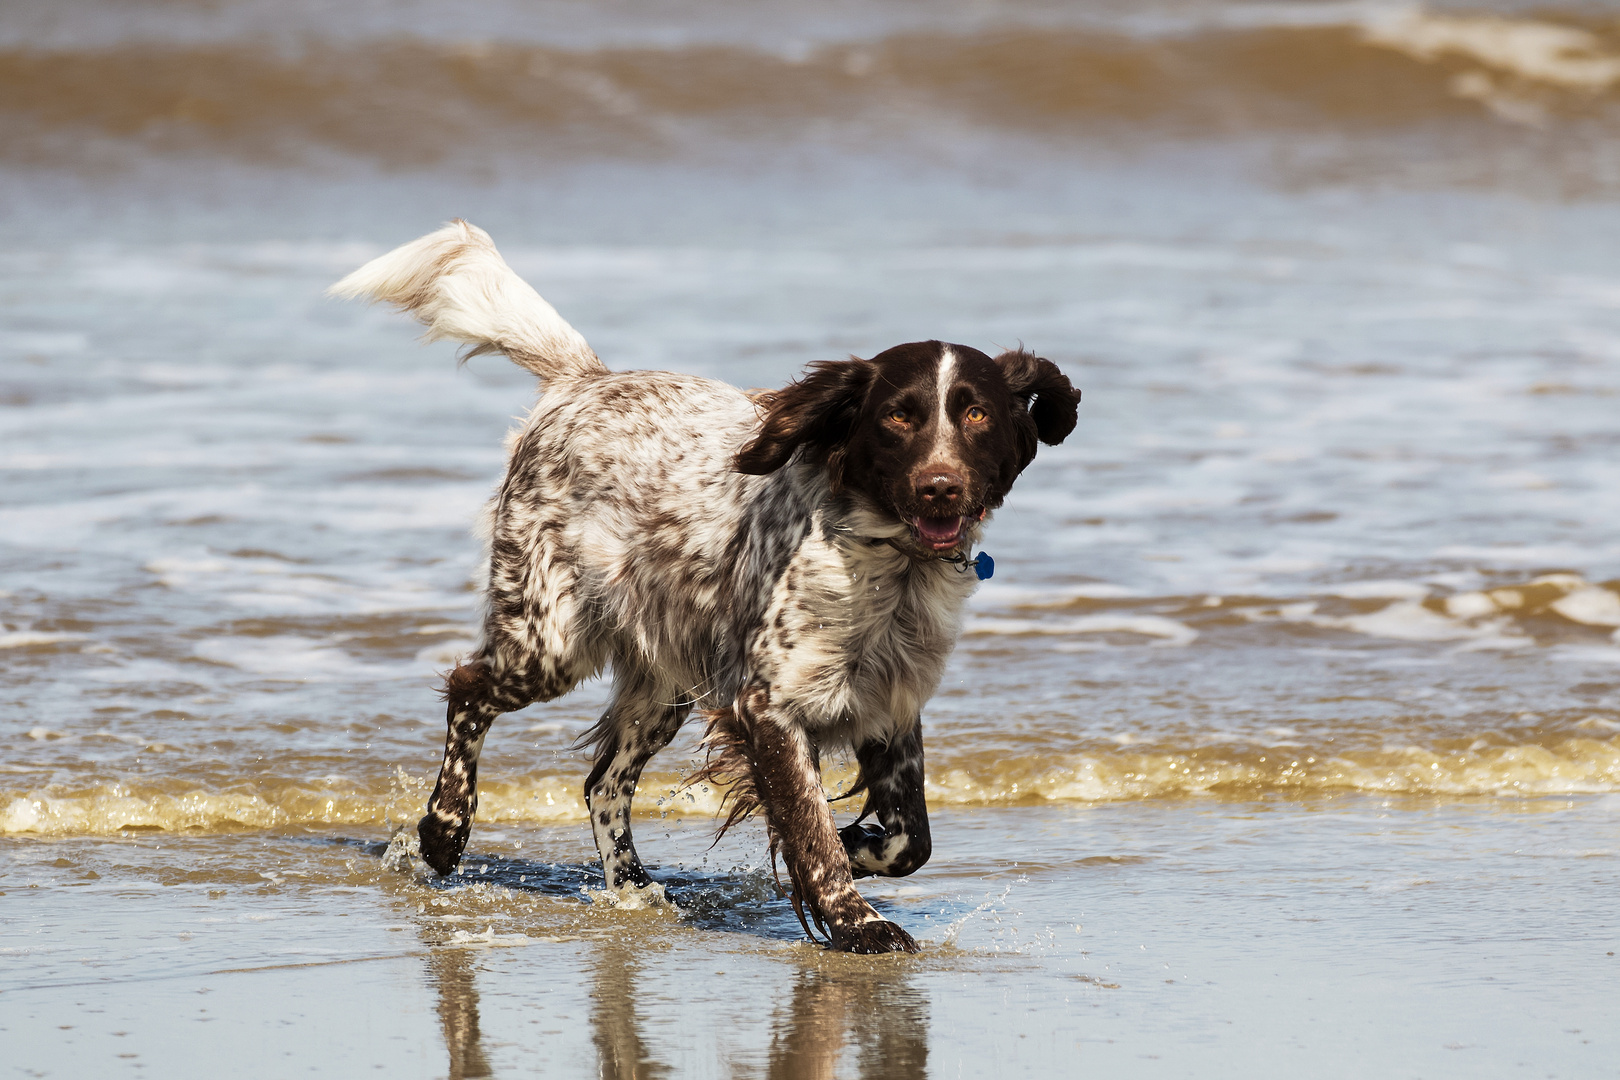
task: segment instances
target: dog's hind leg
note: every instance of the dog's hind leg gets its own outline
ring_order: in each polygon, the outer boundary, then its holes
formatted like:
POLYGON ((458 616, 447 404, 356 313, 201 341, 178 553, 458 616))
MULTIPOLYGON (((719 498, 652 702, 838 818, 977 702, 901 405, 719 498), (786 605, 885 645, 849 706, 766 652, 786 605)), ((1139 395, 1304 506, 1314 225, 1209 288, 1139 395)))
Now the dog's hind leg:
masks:
POLYGON ((476 805, 476 770, 485 736, 497 716, 515 706, 501 702, 490 665, 479 658, 457 666, 446 679, 444 693, 447 703, 447 729, 443 763, 424 817, 417 823, 423 859, 441 876, 451 873, 466 846, 476 805))
POLYGON ((647 681, 631 677, 617 679, 612 702, 594 727, 581 740, 596 745, 594 764, 584 784, 584 794, 608 890, 617 890, 627 885, 642 889, 652 881, 638 858, 631 831, 631 804, 641 772, 649 760, 671 741, 690 712, 690 703, 671 702, 672 695, 659 694, 647 681))
POLYGON ((855 750, 860 769, 858 790, 865 789, 866 801, 857 821, 840 830, 840 838, 848 855, 854 876, 907 876, 925 864, 931 855, 931 839, 923 788, 924 758, 920 719, 907 733, 894 736, 888 743, 868 742, 855 750), (875 816, 876 824, 864 823, 866 818, 875 816))
POLYGON ((573 598, 574 579, 557 557, 554 522, 514 512, 504 505, 494 530, 483 644, 471 660, 458 666, 446 679, 447 727, 443 764, 425 816, 417 823, 423 860, 442 876, 453 871, 467 843, 476 806, 476 771, 485 736, 498 715, 561 696, 596 669, 599 663, 573 598))
POLYGON ((460 664, 446 677, 447 727, 444 755, 438 779, 418 828, 422 859, 440 875, 448 875, 456 866, 467 843, 477 803, 476 786, 477 770, 484 740, 495 719, 503 713, 520 709, 536 701, 557 696, 569 687, 539 689, 519 674, 499 672, 486 657, 460 664))

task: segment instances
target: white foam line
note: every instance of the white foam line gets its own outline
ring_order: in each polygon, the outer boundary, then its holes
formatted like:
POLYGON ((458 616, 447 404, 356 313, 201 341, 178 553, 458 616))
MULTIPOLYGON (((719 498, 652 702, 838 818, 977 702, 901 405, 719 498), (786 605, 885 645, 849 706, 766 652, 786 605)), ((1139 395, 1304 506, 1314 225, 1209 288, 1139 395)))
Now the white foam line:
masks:
POLYGON ((1060 619, 1039 620, 996 618, 974 618, 966 631, 969 636, 1017 636, 1030 635, 1061 636, 1092 633, 1128 633, 1163 639, 1166 644, 1181 646, 1189 644, 1199 636, 1197 631, 1174 620, 1154 615, 1117 615, 1100 614, 1060 619))
POLYGON ((88 635, 76 633, 67 633, 20 631, 0 634, 0 649, 21 648, 75 641, 86 640, 88 635))
POLYGON ((1339 585, 1321 591, 1320 595, 1351 599, 1421 600, 1429 594, 1429 588, 1416 583, 1397 580, 1370 580, 1339 585))
POLYGON ((1370 44, 1388 48, 1429 63, 1445 55, 1460 56, 1514 76, 1571 90, 1602 91, 1620 81, 1620 57, 1604 52, 1597 37, 1584 29, 1544 21, 1490 16, 1440 16, 1410 10, 1369 20, 1363 29, 1363 39, 1370 44))

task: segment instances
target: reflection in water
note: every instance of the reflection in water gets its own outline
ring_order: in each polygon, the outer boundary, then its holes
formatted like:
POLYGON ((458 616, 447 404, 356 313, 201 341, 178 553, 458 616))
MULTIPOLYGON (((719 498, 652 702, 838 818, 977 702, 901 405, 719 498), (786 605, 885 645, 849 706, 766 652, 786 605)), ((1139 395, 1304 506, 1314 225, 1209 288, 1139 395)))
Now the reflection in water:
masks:
MULTIPOLYGON (((772 1080, 823 1080, 852 1075, 868 1080, 919 1080, 926 1075, 929 1016, 926 995, 912 986, 903 971, 852 966, 847 970, 803 969, 793 980, 791 998, 773 1010, 773 1031, 764 1075, 772 1080), (850 1046, 856 1050, 855 1073, 839 1069, 850 1046)), ((656 1060, 643 1038, 634 995, 642 972, 633 951, 611 943, 600 950, 592 992, 593 1041, 597 1049, 600 1077, 643 1080, 669 1075, 671 1067, 656 1060)), ((754 1076, 760 1073, 734 1060, 730 1065, 735 1076, 754 1076)), ((708 1017, 710 1023, 724 1023, 717 1017, 708 1017)))
MULTIPOLYGON (((926 1076, 930 1019, 927 994, 911 985, 905 971, 892 964, 835 963, 830 970, 814 967, 801 969, 793 978, 791 996, 772 1011, 773 1028, 764 1076, 772 1080, 830 1080, 854 1075, 865 1080, 919 1080, 926 1076), (844 1066, 853 1051, 853 1072, 844 1066)), ((601 1080, 655 1080, 673 1073, 643 1038, 635 991, 643 973, 635 950, 609 942, 598 951, 590 994, 592 1035, 601 1080)), ((469 1080, 493 1075, 481 1045, 479 1007, 473 955, 468 949, 439 946, 428 951, 428 970, 438 995, 438 1006, 448 1057, 449 1080, 469 1080)), ((732 1061, 735 1076, 759 1076, 759 1069, 732 1061)), ((724 1024, 720 1017, 709 1016, 708 1024, 724 1024)))
POLYGON ((438 993, 438 1009, 448 1054, 448 1080, 486 1077, 493 1075, 480 1044, 479 1002, 471 953, 468 949, 442 946, 430 949, 427 960, 430 978, 438 993))
POLYGON ((840 1074, 839 1063, 848 1044, 857 1046, 857 1075, 865 1080, 906 1080, 925 1077, 928 1050, 929 1014, 926 994, 911 986, 903 972, 863 970, 829 971, 810 969, 801 971, 795 980, 791 1002, 784 1016, 779 1013, 776 1032, 773 1036, 767 1076, 773 1080, 831 1080, 840 1074))
POLYGON ((593 1042, 597 1048, 599 1065, 598 1073, 602 1080, 647 1080, 668 1075, 668 1067, 650 1059, 637 1019, 634 991, 639 974, 639 966, 630 950, 618 944, 605 944, 598 954, 595 977, 591 994, 594 1005, 592 1012, 593 1042))

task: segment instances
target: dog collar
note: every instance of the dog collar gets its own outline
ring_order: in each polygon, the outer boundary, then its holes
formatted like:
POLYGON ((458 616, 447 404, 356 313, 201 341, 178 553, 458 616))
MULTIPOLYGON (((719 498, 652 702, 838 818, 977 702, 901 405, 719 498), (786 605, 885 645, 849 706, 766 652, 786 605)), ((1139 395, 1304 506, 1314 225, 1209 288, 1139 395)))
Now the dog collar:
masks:
POLYGON ((921 555, 902 547, 893 537, 882 537, 873 541, 887 544, 915 561, 943 561, 954 565, 959 573, 966 573, 971 569, 980 581, 990 579, 994 572, 994 560, 987 552, 981 551, 972 559, 964 552, 958 552, 953 555, 921 555))

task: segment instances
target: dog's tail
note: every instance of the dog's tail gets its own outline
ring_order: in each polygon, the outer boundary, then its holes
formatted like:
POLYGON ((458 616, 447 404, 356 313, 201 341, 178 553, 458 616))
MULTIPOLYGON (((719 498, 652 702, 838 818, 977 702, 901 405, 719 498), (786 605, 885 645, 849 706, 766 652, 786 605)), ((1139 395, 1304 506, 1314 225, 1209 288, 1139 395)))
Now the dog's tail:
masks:
POLYGON ((432 233, 378 257, 330 287, 328 296, 389 302, 427 326, 426 341, 450 339, 474 346, 465 358, 499 351, 543 379, 583 377, 608 371, 582 336, 504 262, 487 232, 458 218, 432 233))

